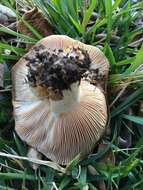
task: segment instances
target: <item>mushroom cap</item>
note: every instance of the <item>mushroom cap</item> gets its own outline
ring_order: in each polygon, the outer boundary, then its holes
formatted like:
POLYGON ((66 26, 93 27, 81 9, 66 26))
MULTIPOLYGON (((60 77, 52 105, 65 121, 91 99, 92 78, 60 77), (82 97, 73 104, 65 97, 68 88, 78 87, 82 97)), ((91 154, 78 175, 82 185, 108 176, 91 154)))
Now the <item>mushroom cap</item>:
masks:
MULTIPOLYGON (((99 140, 103 134, 105 130, 108 117, 107 112, 106 99, 104 93, 104 89, 98 88, 98 87, 83 79, 81 80, 80 85, 80 95, 79 102, 75 105, 74 109, 72 109, 68 112, 57 114, 51 111, 51 107, 49 99, 44 95, 46 94, 39 93, 27 83, 27 78, 28 70, 26 58, 22 57, 19 61, 13 68, 12 74, 13 82, 13 102, 15 121, 15 127, 16 131, 22 140, 27 142, 31 146, 43 154, 50 159, 58 163, 62 164, 66 164, 74 158, 79 153, 83 156, 90 153, 94 148, 96 144, 99 140)), ((36 47, 43 45, 47 48, 52 50, 57 49, 63 49, 76 46, 83 49, 87 51, 90 57, 91 61, 90 68, 94 70, 98 69, 100 74, 102 77, 102 83, 106 84, 108 76, 109 66, 108 61, 102 52, 97 48, 93 46, 87 45, 63 35, 52 35, 45 38, 38 42, 35 46, 36 47)), ((33 49, 31 49, 26 55, 32 54, 33 49)))

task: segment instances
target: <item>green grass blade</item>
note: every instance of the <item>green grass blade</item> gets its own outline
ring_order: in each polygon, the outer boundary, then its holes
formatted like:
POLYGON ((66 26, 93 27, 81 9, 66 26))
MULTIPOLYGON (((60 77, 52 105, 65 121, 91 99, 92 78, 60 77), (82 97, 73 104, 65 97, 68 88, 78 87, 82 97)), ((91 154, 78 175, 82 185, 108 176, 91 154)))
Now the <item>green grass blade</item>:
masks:
POLYGON ((41 35, 32 25, 22 18, 21 19, 22 21, 25 25, 32 33, 38 40, 42 39, 44 36, 41 35))
POLYGON ((62 10, 62 6, 61 1, 57 0, 52 0, 53 5, 54 5, 59 12, 63 11, 62 10))
POLYGON ((21 56, 19 55, 9 55, 1 54, 0 57, 1 58, 4 60, 16 60, 16 61, 20 59, 21 56))
POLYGON ((111 141, 106 148, 102 150, 102 149, 97 153, 89 156, 88 159, 82 161, 81 164, 82 166, 86 166, 87 165, 96 163, 96 161, 97 161, 109 151, 111 147, 111 145, 115 140, 117 137, 117 128, 115 128, 114 131, 113 136, 111 141))
POLYGON ((116 116, 128 108, 135 103, 135 102, 143 97, 143 88, 141 88, 137 90, 132 94, 126 98, 126 100, 114 109, 113 110, 111 113, 111 117, 115 117, 116 116))
POLYGON ((126 119, 131 121, 140 125, 143 125, 143 118, 138 116, 129 115, 123 114, 122 117, 126 119))
POLYGON ((106 43, 104 48, 104 52, 108 59, 111 64, 114 65, 116 64, 115 58, 113 54, 113 52, 111 48, 108 44, 109 43, 106 43))
POLYGON ((28 175, 28 174, 26 175, 24 174, 12 173, 8 172, 10 173, 5 173, 1 172, 3 173, 0 172, 0 179, 8 180, 13 179, 18 179, 16 180, 21 179, 23 179, 24 178, 28 180, 36 180, 36 178, 32 175, 28 175))
POLYGON ((4 186, 0 185, 0 190, 16 190, 16 189, 4 186))
POLYGON ((125 72, 125 74, 130 74, 130 73, 135 71, 143 62, 143 45, 142 45, 136 56, 135 60, 133 61, 131 65, 125 72))
POLYGON ((82 25, 84 29, 84 31, 91 17, 93 12, 97 5, 97 0, 92 0, 90 5, 88 9, 87 9, 85 14, 83 18, 82 25))
POLYGON ((26 50, 22 48, 15 47, 15 46, 4 43, 1 43, 0 41, 0 48, 5 49, 7 49, 17 54, 22 54, 26 53, 26 50))
POLYGON ((70 183, 72 179, 68 176, 65 176, 62 180, 59 186, 59 189, 61 190, 65 189, 66 186, 70 183))
MULTIPOLYGON (((75 29, 67 19, 67 17, 65 17, 65 15, 60 12, 56 9, 57 8, 53 6, 50 2, 46 2, 44 1, 43 3, 44 11, 45 9, 52 18, 53 21, 54 19, 56 29, 57 27, 57 23, 58 23, 61 24, 62 24, 63 29, 64 29, 69 32, 69 36, 71 34, 77 34, 76 30, 75 29), (60 19, 60 23, 59 23, 59 19, 60 19)), ((37 1, 39 0, 34 0, 37 1)))
POLYGON ((23 34, 21 34, 10 29, 4 26, 0 27, 0 32, 3 32, 11 35, 14 36, 18 37, 25 40, 29 41, 34 44, 38 41, 37 40, 33 38, 27 36, 23 34))
POLYGON ((17 146, 18 154, 21 156, 25 156, 27 152, 26 148, 24 144, 24 142, 23 144, 14 132, 14 137, 16 148, 17 146))
POLYGON ((130 64, 135 60, 135 57, 128 57, 127 59, 120 61, 119 61, 115 64, 119 66, 130 64))
POLYGON ((74 159, 70 161, 70 162, 66 167, 66 171, 72 170, 79 162, 80 160, 80 154, 78 154, 74 159))
POLYGON ((115 1, 112 7, 112 10, 115 10, 119 7, 123 0, 115 0, 115 1))
POLYGON ((82 24, 81 26, 77 21, 76 23, 76 19, 75 21, 69 14, 69 17, 72 23, 78 31, 78 32, 82 34, 84 31, 83 26, 82 28, 82 24))
POLYGON ((106 38, 110 37, 112 29, 112 0, 107 0, 109 1, 105 0, 105 7, 107 22, 107 29, 108 37, 106 38))
MULTIPOLYGON (((72 15, 72 17, 75 21, 79 23, 78 10, 79 9, 76 9, 75 1, 67 0, 65 1, 67 1, 67 5, 70 15, 71 17, 72 15)), ((77 2, 78 4, 78 1, 77 2)))
POLYGON ((83 190, 88 188, 86 188, 87 186, 87 167, 82 167, 80 172, 80 176, 79 176, 78 180, 82 187, 79 189, 83 190))
POLYGON ((89 183, 89 186, 90 190, 98 190, 93 184, 89 183))

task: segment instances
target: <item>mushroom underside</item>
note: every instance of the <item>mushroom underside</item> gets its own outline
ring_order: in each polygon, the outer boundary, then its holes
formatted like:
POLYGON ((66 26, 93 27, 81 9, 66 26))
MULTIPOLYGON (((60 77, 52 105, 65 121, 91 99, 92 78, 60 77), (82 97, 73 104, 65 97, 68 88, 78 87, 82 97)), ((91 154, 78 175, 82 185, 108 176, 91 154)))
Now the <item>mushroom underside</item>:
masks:
MULTIPOLYGON (((35 88, 29 85, 27 76, 28 74, 28 69, 27 65, 28 61, 24 58, 21 58, 19 62, 13 67, 13 71, 12 75, 13 81, 13 102, 15 121, 15 128, 22 140, 27 142, 31 146, 37 150, 42 153, 50 159, 61 164, 66 164, 78 154, 80 153, 82 157, 83 156, 90 153, 99 139, 100 139, 104 132, 107 120, 107 111, 106 102, 104 94, 104 89, 102 90, 86 81, 82 78, 80 85, 82 93, 80 100, 75 109, 70 112, 57 115, 50 110, 50 104, 46 93, 36 91, 35 88)), ((52 50, 57 49, 62 49, 74 46, 85 49, 88 53, 90 57, 91 61, 90 68, 94 70, 98 69, 99 73, 102 77, 102 83, 106 84, 106 80, 108 76, 109 65, 107 60, 101 51, 97 48, 92 46, 86 45, 78 41, 72 39, 66 36, 52 35, 41 40, 35 47, 42 45, 52 50)), ((32 49, 25 55, 27 56, 32 55, 33 50, 32 49)))
POLYGON ((33 147, 37 150, 42 153, 50 159, 61 164, 66 164, 75 157, 79 153, 83 156, 91 152, 95 146, 97 142, 101 137, 105 131, 107 118, 106 102, 103 94, 100 89, 96 88, 92 96, 90 92, 84 94, 80 102, 72 112, 65 113, 58 115, 50 111, 47 100, 37 101, 30 104, 26 104, 22 103, 17 106, 15 105, 16 130, 22 140, 26 141, 29 145, 33 147))

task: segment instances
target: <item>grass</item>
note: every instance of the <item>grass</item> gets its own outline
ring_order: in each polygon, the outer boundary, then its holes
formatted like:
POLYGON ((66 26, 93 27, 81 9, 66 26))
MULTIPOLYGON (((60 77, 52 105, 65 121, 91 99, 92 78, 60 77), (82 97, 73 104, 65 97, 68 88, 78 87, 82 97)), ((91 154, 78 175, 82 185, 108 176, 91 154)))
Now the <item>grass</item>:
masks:
MULTIPOLYGON (((0 184, 0 189, 14 190, 19 189, 26 190, 30 189, 41 190, 53 189, 64 190, 89 190, 103 189, 104 182, 106 185, 106 190, 142 190, 143 180, 143 161, 142 157, 143 145, 143 114, 142 110, 143 102, 143 71, 142 67, 143 61, 143 47, 141 43, 137 43, 143 36, 143 26, 139 21, 143 13, 143 1, 138 1, 134 2, 130 0, 118 0, 112 1, 96 0, 86 1, 80 0, 76 1, 64 0, 60 1, 56 0, 48 1, 34 0, 32 1, 24 0, 26 7, 31 7, 35 4, 50 22, 57 34, 64 34, 92 45, 99 46, 108 58, 110 63, 110 73, 108 83, 108 102, 111 115, 111 119, 110 123, 111 133, 104 136, 103 142, 107 145, 96 154, 90 155, 78 164, 79 159, 78 156, 65 168, 49 162, 37 160, 29 160, 26 158, 27 150, 26 144, 21 141, 14 130, 14 120, 12 115, 11 94, 11 76, 10 78, 12 64, 16 62, 21 56, 25 54, 28 50, 20 46, 19 43, 13 44, 4 41, 0 42, 0 59, 2 64, 7 63, 7 68, 4 77, 5 88, 0 91, 0 184), (102 158, 109 157, 109 152, 113 155, 110 159, 115 157, 115 163, 110 161, 106 162, 101 162, 102 158), (39 168, 36 173, 30 166, 31 161, 40 164, 39 168), (5 54, 5 49, 9 50, 9 54, 5 54), (93 10, 95 14, 93 18, 93 10)), ((17 39, 24 44, 30 43, 34 44, 42 37, 39 32, 29 23, 25 20, 25 24, 33 34, 34 38, 11 30, 4 26, 0 26, 0 31, 9 35, 17 39)), ((15 1, 13 0, 0 1, 5 5, 9 7, 17 13, 17 19, 21 19, 21 14, 15 1)), ((23 6, 22 1, 18 0, 17 3, 23 6)))

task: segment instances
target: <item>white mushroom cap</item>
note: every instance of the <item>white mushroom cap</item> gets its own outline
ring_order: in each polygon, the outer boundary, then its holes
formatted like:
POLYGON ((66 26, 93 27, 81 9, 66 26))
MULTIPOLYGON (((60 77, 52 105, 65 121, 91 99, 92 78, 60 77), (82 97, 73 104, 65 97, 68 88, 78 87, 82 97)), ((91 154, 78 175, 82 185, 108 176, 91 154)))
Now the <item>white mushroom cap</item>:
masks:
MULTIPOLYGON (((13 67, 13 102, 15 121, 15 128, 19 136, 30 145, 50 159, 61 164, 66 164, 75 157, 79 153, 83 156, 90 153, 94 148, 96 144, 104 133, 107 120, 107 111, 106 100, 103 91, 99 88, 82 79, 79 86, 77 83, 73 83, 70 90, 67 89, 63 90, 63 99, 55 101, 47 98, 45 94, 37 92, 34 88, 30 86, 27 80, 28 71, 27 62, 24 58, 21 58, 19 62, 13 67)), ((97 48, 93 46, 87 45, 63 35, 52 35, 41 40, 36 46, 43 45, 50 50, 59 49, 65 49, 71 47, 77 46, 87 51, 91 60, 90 68, 94 69, 98 68, 103 77, 105 83, 108 76, 109 65, 107 60, 103 53, 97 48)), ((32 53, 33 50, 30 50, 27 55, 32 53)))

